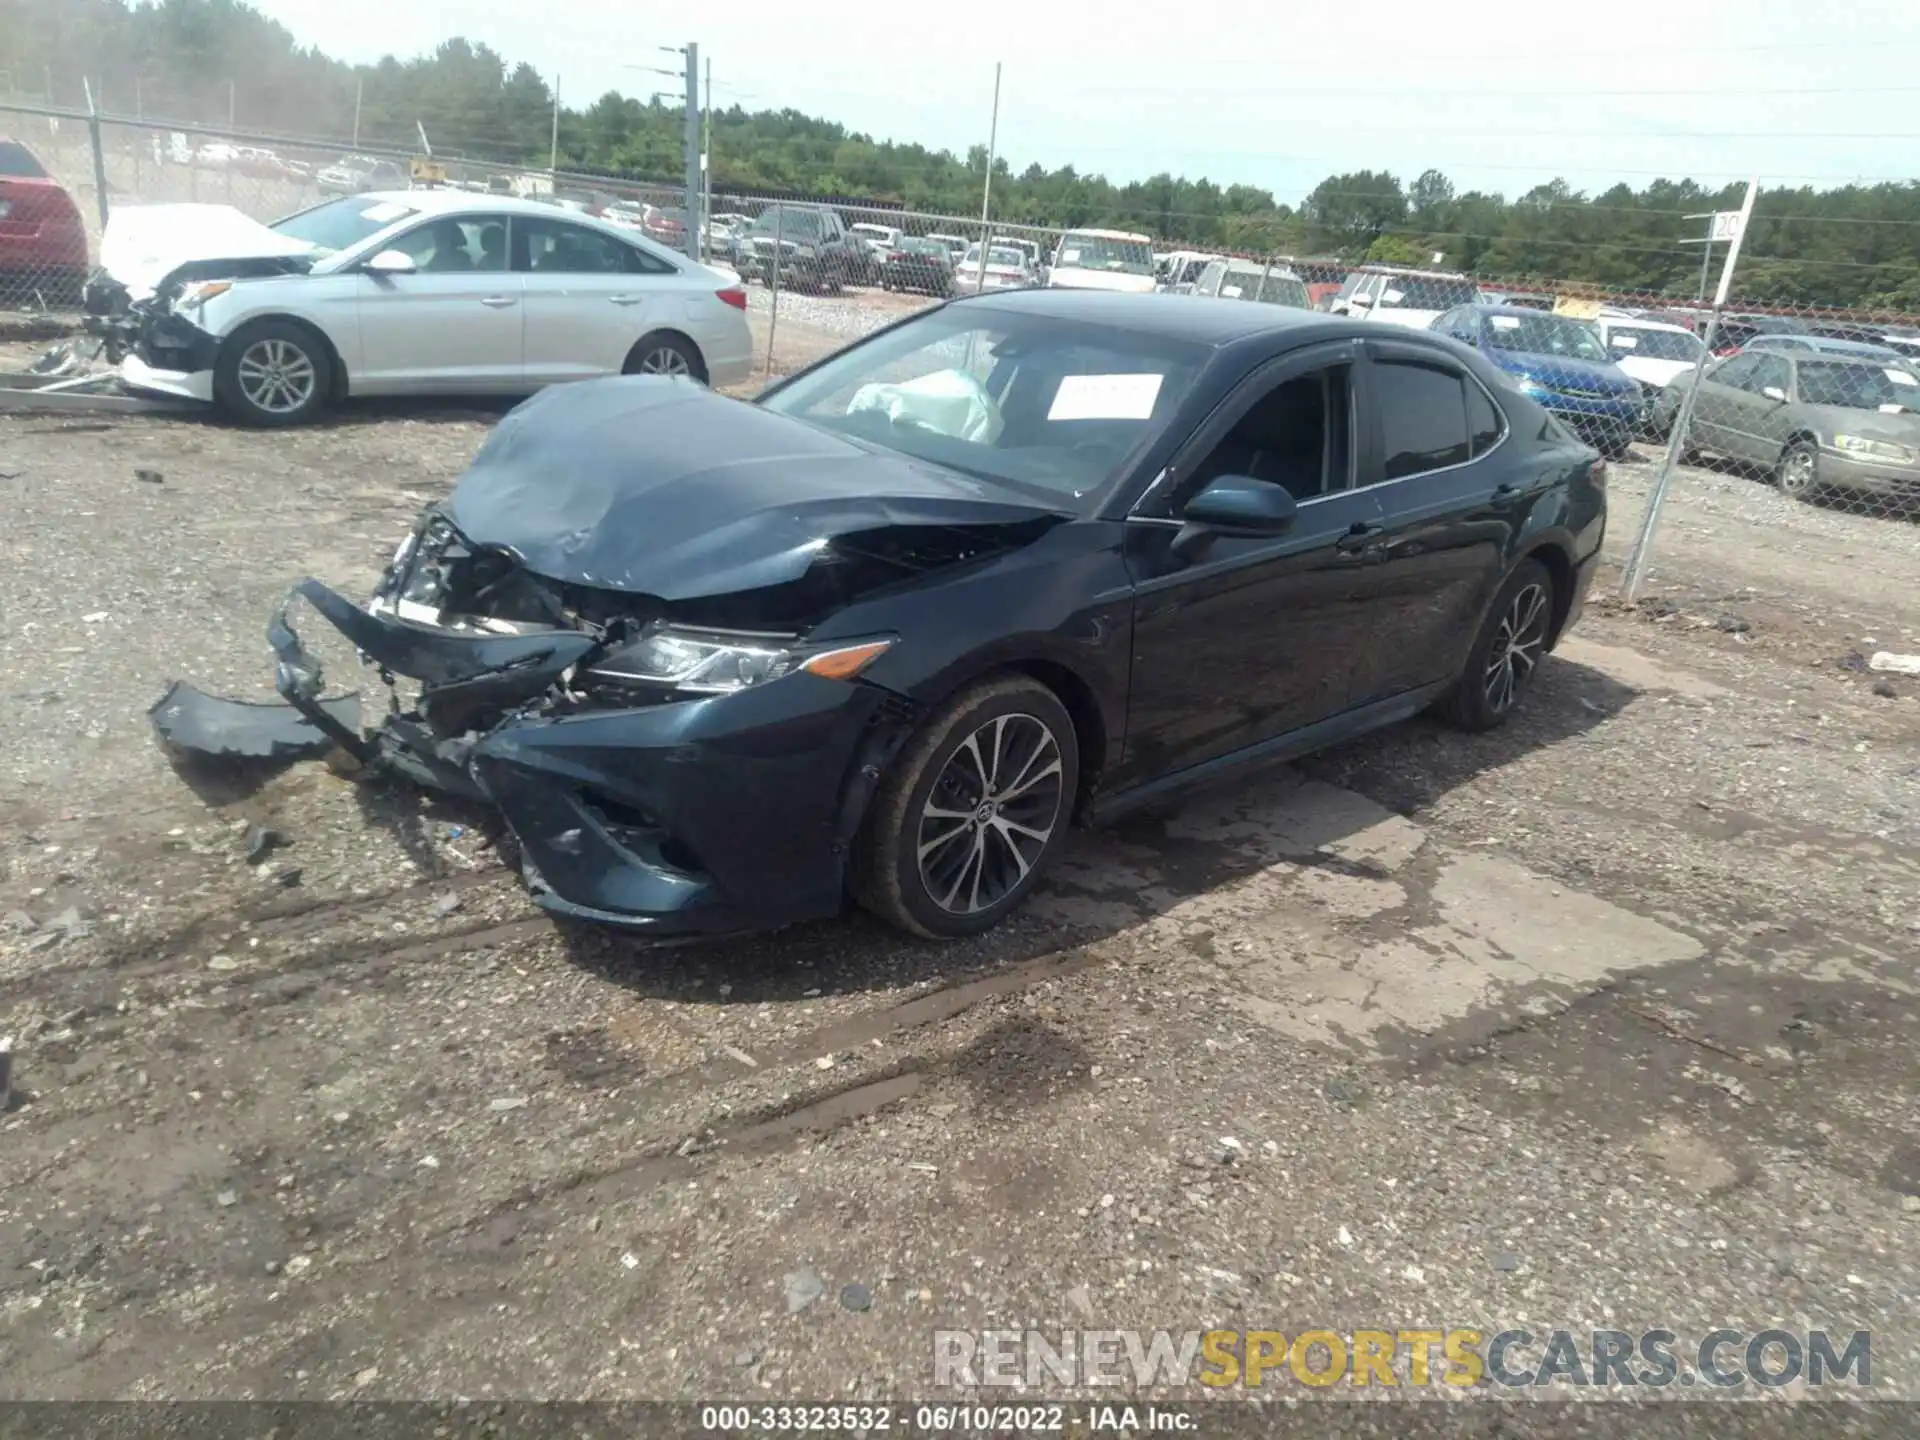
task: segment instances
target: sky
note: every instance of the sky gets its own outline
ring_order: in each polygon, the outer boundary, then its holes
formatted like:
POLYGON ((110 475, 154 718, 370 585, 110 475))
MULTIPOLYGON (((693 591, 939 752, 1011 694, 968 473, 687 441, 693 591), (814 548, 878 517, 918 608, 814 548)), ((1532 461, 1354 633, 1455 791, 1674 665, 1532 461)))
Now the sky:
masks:
POLYGON ((581 105, 611 89, 642 97, 679 84, 647 70, 683 63, 661 49, 696 42, 712 69, 715 104, 800 109, 883 139, 911 140, 961 153, 988 140, 996 61, 1003 65, 996 151, 1016 168, 1069 164, 1123 183, 1162 171, 1266 188, 1291 205, 1328 173, 1385 168, 1406 181, 1430 166, 1446 172, 1459 188, 1517 194, 1558 175, 1580 192, 1683 175, 1714 184, 1750 177, 1785 186, 1920 177, 1920 5, 1858 0, 1829 11, 1794 0, 1594 0, 1573 4, 1488 0, 1458 9, 1390 0, 1347 27, 1314 18, 1340 12, 1216 0, 1081 3, 810 7, 779 0, 738 0, 696 7, 643 0, 578 0, 552 7, 512 0, 252 0, 304 43, 351 62, 424 52, 458 34, 557 78, 566 104, 581 105))

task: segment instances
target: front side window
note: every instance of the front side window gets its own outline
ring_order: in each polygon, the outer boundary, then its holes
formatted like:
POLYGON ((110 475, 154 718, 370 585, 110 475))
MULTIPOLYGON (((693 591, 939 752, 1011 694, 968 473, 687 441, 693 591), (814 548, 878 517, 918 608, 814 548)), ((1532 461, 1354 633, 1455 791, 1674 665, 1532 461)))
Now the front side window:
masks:
POLYGON ((1472 455, 1462 378, 1456 372, 1433 365, 1403 361, 1384 361, 1373 365, 1372 386, 1382 441, 1382 479, 1393 480, 1466 462, 1472 455))
POLYGON ((762 398, 761 404, 867 446, 894 451, 974 476, 994 487, 1016 490, 1090 514, 1136 447, 1166 424, 1212 352, 1203 346, 1047 317, 961 307, 931 311, 839 354, 762 398))
POLYGON ((396 238, 389 247, 410 256, 420 273, 496 272, 507 270, 507 223, 504 217, 444 217, 422 224, 396 238))
POLYGON ((1240 475, 1285 487, 1298 502, 1348 488, 1350 477, 1350 366, 1338 365, 1282 380, 1253 403, 1212 450, 1186 475, 1173 499, 1175 509, 1222 475, 1240 475))

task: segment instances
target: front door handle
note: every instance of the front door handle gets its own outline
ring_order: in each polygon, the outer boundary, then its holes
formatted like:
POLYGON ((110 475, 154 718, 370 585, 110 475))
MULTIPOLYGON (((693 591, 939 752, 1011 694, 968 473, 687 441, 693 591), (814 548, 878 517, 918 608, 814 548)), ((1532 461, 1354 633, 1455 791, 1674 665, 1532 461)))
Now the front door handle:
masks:
POLYGON ((621 306, 629 306, 640 303, 644 297, 639 295, 620 294, 608 297, 610 303, 621 306))
POLYGON ((489 296, 482 298, 481 303, 491 308, 503 308, 515 304, 514 298, 510 296, 489 296))
POLYGON ((1349 553, 1366 550, 1384 530, 1384 525, 1356 522, 1351 528, 1335 542, 1336 549, 1349 553))

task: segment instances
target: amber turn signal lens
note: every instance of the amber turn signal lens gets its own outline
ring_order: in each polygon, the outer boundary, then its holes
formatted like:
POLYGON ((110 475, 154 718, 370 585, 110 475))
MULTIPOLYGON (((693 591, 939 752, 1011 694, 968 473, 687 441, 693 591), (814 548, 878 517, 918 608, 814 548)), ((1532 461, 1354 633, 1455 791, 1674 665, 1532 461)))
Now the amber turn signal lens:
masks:
POLYGON ((812 656, 800 668, 809 673, 835 680, 852 680, 895 642, 890 638, 828 651, 812 656))

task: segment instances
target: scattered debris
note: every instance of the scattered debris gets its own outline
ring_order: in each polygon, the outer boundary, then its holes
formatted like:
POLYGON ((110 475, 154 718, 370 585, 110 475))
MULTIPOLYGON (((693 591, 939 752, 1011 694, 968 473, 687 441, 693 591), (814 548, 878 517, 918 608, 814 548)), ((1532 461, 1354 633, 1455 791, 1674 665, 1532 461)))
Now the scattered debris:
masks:
POLYGON ((1722 614, 1715 622, 1716 628, 1724 633, 1735 634, 1743 634, 1752 631, 1752 624, 1743 617, 1732 614, 1722 614))
POLYGON ((1899 692, 1896 686, 1889 680, 1883 678, 1875 681, 1872 687, 1872 694, 1882 698, 1898 698, 1899 692))
POLYGON ((81 619, 83 624, 94 625, 103 623, 110 618, 110 612, 104 611, 95 611, 82 615, 81 619))
POLYGON ((908 1162, 907 1169, 930 1175, 937 1175, 940 1167, 927 1162, 908 1162))
POLYGON ((1231 1165, 1239 1159, 1244 1148, 1237 1138, 1230 1136, 1220 1138, 1213 1157, 1218 1164, 1231 1165))
POLYGON ((149 468, 136 468, 133 473, 136 480, 144 483, 155 484, 164 484, 164 477, 161 471, 149 468))
POLYGON ((843 1286, 839 1297, 842 1308, 852 1312, 866 1312, 871 1308, 872 1296, 870 1289, 862 1284, 855 1282, 843 1286))
POLYGON ((796 1314, 805 1309, 824 1294, 825 1284, 816 1272, 810 1267, 802 1267, 787 1274, 784 1280, 785 1299, 789 1314, 796 1314))
POLYGON ((69 906, 44 924, 43 931, 57 933, 60 938, 68 940, 83 939, 92 933, 93 924, 81 918, 77 906, 69 906))
POLYGON ((1348 1228, 1343 1225, 1337 1229, 1336 1240, 1342 1247, 1350 1247, 1355 1243, 1354 1238, 1348 1228))
POLYGON ((246 860, 249 865, 258 865, 276 848, 291 846, 293 842, 290 836, 274 828, 256 825, 249 829, 246 838, 246 860))
POLYGON ((758 1069, 758 1063, 752 1056, 745 1051, 731 1045, 721 1045, 721 1049, 723 1054, 750 1069, 758 1069))
POLYGON ((1494 1253, 1491 1259, 1491 1269, 1500 1272, 1511 1272, 1517 1270, 1520 1264, 1519 1257, 1512 1252, 1500 1251, 1494 1253))
POLYGON ((222 953, 214 955, 208 962, 207 968, 219 972, 229 972, 238 968, 241 962, 230 955, 222 953))
POLYGON ((292 888, 298 886, 301 882, 303 872, 300 867, 293 867, 279 872, 274 875, 275 882, 283 888, 292 888))
MULTIPOLYGON (((1920 1195, 1910 1195, 1902 1195, 1901 1202, 1901 1209, 1903 1213, 1912 1214, 1920 1214, 1920 1195)), ((4 1098, 4 1081, 0 1079, 0 1096, 4 1098)), ((0 1098, 0 1107, 4 1105, 4 1099, 0 1098)), ((0 1055, 5 1052, 0 1048, 0 1055)))
POLYGON ((493 1099, 489 1104, 490 1111, 497 1113, 502 1113, 526 1107, 529 1102, 526 1096, 506 1096, 493 1099))
POLYGON ((464 902, 458 894, 450 892, 439 897, 432 906, 432 914, 434 918, 444 918, 451 915, 460 909, 464 902))
POLYGON ((1656 620, 1668 618, 1678 614, 1680 607, 1672 600, 1663 596, 1651 596, 1638 602, 1637 607, 1638 612, 1656 620))
POLYGON ((829 1070, 835 1067, 835 1058, 832 1054, 828 1054, 816 1058, 814 1062, 815 1068, 822 1070, 829 1070))
POLYGON ((1096 1316, 1090 1291, 1086 1285, 1082 1284, 1073 1287, 1066 1292, 1066 1299, 1070 1307, 1086 1322, 1092 1322, 1096 1316))
POLYGON ((287 1273, 294 1274, 307 1270, 312 1265, 312 1259, 309 1255, 299 1254, 291 1257, 287 1260, 284 1267, 287 1273))
POLYGON ((1886 651, 1876 651, 1868 661, 1868 668, 1872 671, 1920 676, 1920 654, 1905 654, 1886 651))
POLYGON ((236 1191, 229 1189, 218 1192, 215 1203, 221 1208, 231 1208, 237 1204, 239 1198, 236 1191))
MULTIPOLYGON (((184 681, 175 681, 147 713, 159 739, 168 752, 185 757, 289 762, 305 758, 321 758, 334 748, 334 741, 289 704, 234 701, 210 697, 184 681)), ((360 705, 357 693, 319 701, 322 710, 349 731, 359 731, 360 705)))
POLYGON ((637 1257, 631 1252, 626 1252, 621 1255, 620 1260, 622 1267, 628 1270, 637 1269, 640 1263, 637 1257))
POLYGON ((10 1107, 11 1101, 11 1085, 13 1036, 0 1037, 0 1113, 4 1113, 10 1107))
POLYGON ((732 1363, 736 1368, 749 1369, 760 1360, 760 1353, 757 1349, 749 1347, 734 1354, 732 1363))
POLYGON ((1852 673, 1860 673, 1868 670, 1869 664, 1865 656, 1858 651, 1849 651, 1835 662, 1839 669, 1852 673))

